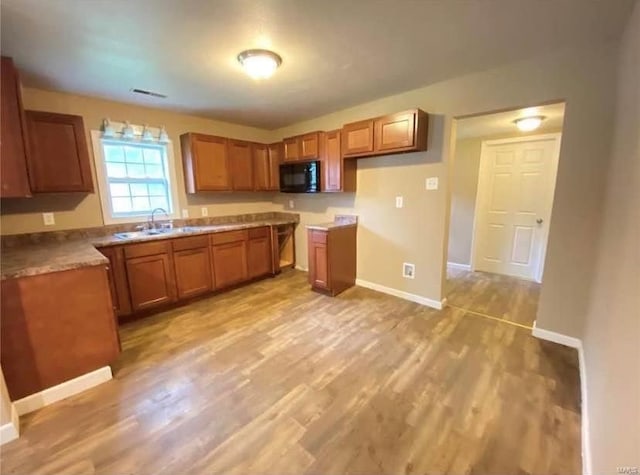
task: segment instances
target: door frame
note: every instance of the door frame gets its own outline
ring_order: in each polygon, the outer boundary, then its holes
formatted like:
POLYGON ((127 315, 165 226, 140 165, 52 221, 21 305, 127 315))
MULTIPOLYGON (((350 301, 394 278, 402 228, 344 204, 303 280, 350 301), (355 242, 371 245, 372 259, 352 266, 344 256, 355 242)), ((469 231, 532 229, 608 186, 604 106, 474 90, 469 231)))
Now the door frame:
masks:
POLYGON ((552 176, 553 188, 551 192, 551 204, 548 214, 545 218, 549 224, 543 228, 542 240, 541 260, 536 271, 534 279, 536 282, 541 283, 545 264, 547 247, 549 232, 551 225, 551 216, 555 195, 559 158, 562 136, 562 132, 556 132, 552 133, 546 133, 501 139, 482 140, 481 147, 479 170, 473 221, 472 233, 470 267, 471 271, 475 271, 478 251, 477 245, 478 221, 479 212, 482 208, 482 204, 486 201, 488 194, 488 181, 487 177, 488 167, 488 159, 487 157, 488 147, 495 145, 553 139, 555 143, 554 153, 552 157, 552 176))

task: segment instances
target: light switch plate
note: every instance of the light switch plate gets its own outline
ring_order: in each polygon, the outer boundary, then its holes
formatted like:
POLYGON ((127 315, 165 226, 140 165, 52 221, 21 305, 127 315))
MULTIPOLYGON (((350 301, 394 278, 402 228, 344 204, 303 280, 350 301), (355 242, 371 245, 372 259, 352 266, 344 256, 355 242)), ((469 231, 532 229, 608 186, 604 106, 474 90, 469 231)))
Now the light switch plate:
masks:
POLYGON ((201 210, 201 216, 206 217, 208 216, 208 208, 204 207, 202 207, 201 210))
POLYGON ((44 213, 42 214, 44 225, 47 226, 55 225, 55 221, 54 214, 49 212, 48 213, 44 213))
POLYGON ((181 211, 182 218, 187 218, 189 217, 189 213, 188 209, 182 209, 182 213, 181 211))
POLYGON ((426 179, 426 189, 429 190, 437 190, 439 185, 439 181, 438 177, 430 177, 426 179))
POLYGON ((396 208, 403 208, 403 196, 398 196, 395 198, 395 202, 396 208))

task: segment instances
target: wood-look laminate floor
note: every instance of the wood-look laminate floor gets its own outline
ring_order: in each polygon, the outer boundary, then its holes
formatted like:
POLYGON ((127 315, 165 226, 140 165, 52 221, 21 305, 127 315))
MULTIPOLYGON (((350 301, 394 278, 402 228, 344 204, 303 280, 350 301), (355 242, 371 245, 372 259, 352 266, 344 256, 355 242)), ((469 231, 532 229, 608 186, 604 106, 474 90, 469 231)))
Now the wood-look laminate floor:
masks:
POLYGON ((353 288, 335 298, 309 292, 305 273, 292 272, 127 325, 120 329, 124 351, 116 367, 114 380, 21 418, 21 438, 1 447, 2 474, 304 474, 446 474, 581 474, 579 380, 575 351, 533 338, 528 330, 450 308, 438 311, 363 288, 353 288))
POLYGON ((473 272, 449 268, 447 274, 446 294, 448 303, 453 306, 465 309, 532 328, 534 322, 536 318, 541 285, 535 282, 504 275, 482 272, 473 272))

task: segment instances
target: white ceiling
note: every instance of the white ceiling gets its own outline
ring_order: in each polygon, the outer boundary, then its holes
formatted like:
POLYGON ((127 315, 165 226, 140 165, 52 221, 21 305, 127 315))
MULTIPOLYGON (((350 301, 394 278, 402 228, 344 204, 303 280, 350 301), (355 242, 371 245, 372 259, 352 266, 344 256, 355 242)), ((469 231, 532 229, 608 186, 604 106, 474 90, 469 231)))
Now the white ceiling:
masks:
POLYGON ((541 54, 557 48, 600 41, 619 35, 634 0, 597 1, 593 0, 423 0, 65 0, 1 0, 1 54, 14 57, 26 85, 102 97, 176 110, 271 129, 402 91, 541 54), (283 57, 283 65, 272 79, 258 83, 243 74, 235 59, 240 50, 255 47, 270 47, 283 57), (133 95, 130 88, 146 89, 169 95, 165 100, 133 95))
POLYGON ((564 111, 565 107, 564 103, 546 105, 526 108, 483 115, 461 119, 457 121, 456 138, 459 139, 500 136, 512 134, 522 134, 513 122, 517 119, 523 117, 538 116, 543 116, 546 118, 536 132, 556 131, 562 128, 564 116, 564 111))

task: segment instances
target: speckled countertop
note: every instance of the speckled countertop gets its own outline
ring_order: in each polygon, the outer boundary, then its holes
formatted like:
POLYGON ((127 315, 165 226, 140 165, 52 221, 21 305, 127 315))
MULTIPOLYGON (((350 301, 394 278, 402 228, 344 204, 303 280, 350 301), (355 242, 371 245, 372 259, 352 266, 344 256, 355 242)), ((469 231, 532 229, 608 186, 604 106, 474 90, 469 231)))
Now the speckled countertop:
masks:
POLYGON ((327 231, 331 229, 349 227, 357 226, 358 217, 353 215, 336 215, 333 222, 322 223, 316 224, 306 225, 306 229, 313 229, 318 230, 327 231))
MULTIPOLYGON (((191 229, 184 231, 175 231, 154 235, 138 236, 131 238, 119 238, 114 235, 113 227, 105 226, 102 231, 109 234, 96 235, 99 231, 95 228, 88 230, 75 230, 67 232, 45 233, 5 237, 10 242, 4 244, 0 257, 0 274, 2 280, 36 275, 104 264, 108 264, 108 260, 95 248, 134 243, 177 238, 200 234, 206 234, 265 226, 276 226, 300 222, 298 215, 285 213, 263 213, 259 215, 242 215, 256 218, 226 222, 222 220, 205 220, 205 223, 195 222, 181 223, 180 227, 187 226, 191 229)), ((119 229, 115 232, 126 232, 130 229, 119 229)), ((237 217, 223 217, 232 220, 237 217)))

